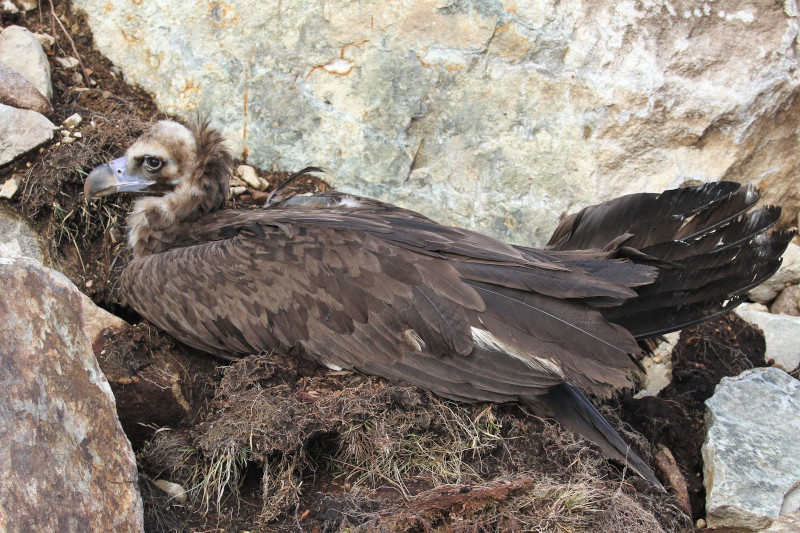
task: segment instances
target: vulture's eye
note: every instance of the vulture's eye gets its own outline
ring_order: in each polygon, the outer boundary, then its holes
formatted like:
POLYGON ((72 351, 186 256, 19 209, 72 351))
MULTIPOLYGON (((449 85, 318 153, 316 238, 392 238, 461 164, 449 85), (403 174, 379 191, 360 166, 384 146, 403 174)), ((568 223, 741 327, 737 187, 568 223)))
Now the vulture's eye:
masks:
POLYGON ((151 172, 155 172, 161 168, 163 163, 159 158, 151 156, 146 156, 143 160, 143 165, 145 169, 151 172))

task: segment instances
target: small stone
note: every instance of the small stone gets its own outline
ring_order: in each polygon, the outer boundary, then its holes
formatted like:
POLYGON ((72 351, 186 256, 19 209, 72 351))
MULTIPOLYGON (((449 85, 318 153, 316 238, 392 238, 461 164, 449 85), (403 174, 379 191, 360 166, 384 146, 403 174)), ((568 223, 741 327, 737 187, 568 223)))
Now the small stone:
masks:
POLYGON ((750 311, 765 312, 765 313, 769 312, 769 308, 765 304, 757 303, 750 302, 742 304, 736 308, 736 312, 743 311, 750 311))
POLYGON ((15 174, 5 182, 0 189, 0 198, 12 199, 18 190, 22 180, 21 176, 15 174))
POLYGON ((672 382, 672 364, 671 353, 679 338, 679 332, 674 332, 664 336, 665 341, 657 346, 652 355, 647 355, 641 359, 641 364, 645 371, 643 378, 642 387, 649 394, 655 396, 672 382))
POLYGON ((237 175, 249 186, 256 189, 262 190, 262 185, 261 181, 258 176, 255 169, 251 166, 247 165, 240 165, 237 169, 237 175))
POLYGON ((30 0, 19 0, 19 5, 23 11, 30 11, 37 8, 38 5, 36 1, 30 0))
POLYGON ((233 186, 235 187, 230 187, 230 195, 234 197, 239 196, 247 192, 247 188, 246 187, 238 186, 233 186))
POLYGON ((93 280, 89 280, 85 282, 85 287, 90 288, 93 286, 93 280))
POLYGON ((19 13, 19 9, 14 3, 9 0, 3 0, 0 6, 0 11, 11 14, 15 14, 19 13))
POLYGON ((61 130, 60 132, 62 136, 69 137, 70 135, 70 131, 68 130, 61 130))
POLYGON ((67 69, 71 69, 75 68, 79 65, 79 61, 76 58, 69 56, 65 57, 56 57, 55 60, 61 67, 67 69))
POLYGON ((34 33, 34 36, 40 44, 44 50, 51 50, 55 43, 55 39, 51 35, 43 33, 34 33))
POLYGON ((75 138, 71 137, 64 137, 61 142, 64 144, 70 144, 74 142, 75 140, 75 138))
POLYGON ((21 26, 8 26, 0 34, 0 61, 20 74, 42 93, 49 101, 53 98, 49 63, 43 49, 32 32, 21 26))
POLYGON ((68 128, 73 129, 79 126, 82 122, 82 118, 80 114, 75 113, 63 121, 62 125, 68 128))
POLYGON ((5 164, 52 139, 55 127, 45 116, 30 110, 22 110, 0 104, 0 165, 5 164))
POLYGON ((73 135, 72 136, 76 138, 82 138, 82 133, 80 132, 75 132, 71 134, 73 135))
POLYGON ((703 529, 707 527, 707 523, 706 522, 703 518, 699 518, 696 522, 696 528, 699 529, 703 529))
POLYGON ((187 494, 185 489, 180 485, 163 479, 155 480, 155 484, 165 492, 173 499, 181 503, 185 503, 187 499, 187 494))
POLYGON ((770 307, 770 312, 776 314, 794 316, 800 316, 800 285, 793 285, 787 287, 781 291, 770 307))
POLYGON ((41 92, 20 74, 0 62, 0 103, 20 109, 29 109, 44 115, 48 115, 52 113, 53 109, 49 100, 43 96, 41 92))

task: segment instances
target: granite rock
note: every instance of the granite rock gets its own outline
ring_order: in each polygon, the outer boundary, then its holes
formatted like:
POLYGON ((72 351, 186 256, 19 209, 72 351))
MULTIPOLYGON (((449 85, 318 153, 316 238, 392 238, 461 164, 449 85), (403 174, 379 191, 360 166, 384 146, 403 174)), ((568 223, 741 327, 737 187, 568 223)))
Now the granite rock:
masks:
POLYGON ((130 80, 153 94, 161 110, 189 119, 196 111, 211 112, 237 155, 266 170, 295 171, 310 165, 329 169, 328 182, 341 190, 399 203, 446 223, 469 227, 521 244, 542 244, 565 212, 621 194, 679 186, 687 181, 729 179, 765 184, 766 200, 783 203, 794 213, 800 201, 795 181, 800 169, 796 151, 800 105, 800 71, 797 67, 798 13, 794 2, 724 0, 712 3, 651 1, 543 2, 500 0, 414 0, 409 2, 233 0, 225 2, 186 1, 163 9, 159 3, 75 0, 72 7, 85 13, 98 47, 130 80))
POLYGON ((800 509, 800 457, 797 453, 797 437, 800 433, 800 382, 784 372, 774 368, 748 370, 733 378, 724 378, 711 398, 706 401, 706 439, 702 449, 706 495, 706 517, 709 528, 738 528, 742 530, 756 531, 768 527, 778 517, 800 509))
POLYGON ((9 259, 0 257, 0 293, 15 297, 0 299, 0 360, 3 366, 0 383, 3 394, 0 404, 0 455, 0 531, 143 531, 143 511, 134 454, 117 418, 114 396, 95 359, 85 330, 80 292, 62 275, 28 258, 9 259))

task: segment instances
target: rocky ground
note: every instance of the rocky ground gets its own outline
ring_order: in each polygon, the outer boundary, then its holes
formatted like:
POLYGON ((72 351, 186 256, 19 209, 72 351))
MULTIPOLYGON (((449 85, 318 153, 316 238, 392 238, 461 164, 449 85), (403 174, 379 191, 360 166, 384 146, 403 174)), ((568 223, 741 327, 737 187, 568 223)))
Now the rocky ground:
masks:
MULTIPOLYGON (((146 531, 407 531, 691 531, 707 517, 701 448, 706 437, 706 402, 722 378, 774 363, 769 336, 785 340, 793 329, 775 331, 761 325, 768 336, 733 314, 684 331, 673 350, 662 356, 671 362, 673 380, 655 396, 640 396, 626 390, 602 407, 606 415, 645 457, 653 456, 670 491, 663 494, 602 457, 593 445, 515 405, 462 405, 440 399, 409 386, 347 372, 331 372, 285 354, 258 354, 231 365, 172 342, 129 310, 120 298, 115 281, 129 257, 124 244, 124 220, 131 198, 104 200, 87 205, 82 196, 83 177, 95 166, 119 155, 149 121, 161 117, 150 96, 126 84, 119 72, 95 50, 87 27, 63 2, 14 11, 3 3, 2 26, 18 25, 40 34, 52 78, 51 109, 39 99, 1 103, 40 111, 51 120, 50 140, 0 166, 0 182, 4 184, 0 209, 28 221, 41 239, 47 264, 62 273, 97 305, 127 320, 132 326, 97 329, 91 345, 115 396, 120 422, 136 453, 146 531)), ((255 208, 284 175, 251 170, 241 167, 232 202, 234 208, 255 208)), ((321 181, 309 180, 293 186, 300 191, 326 187, 321 181)), ((784 306, 776 291, 763 300, 784 306)), ((778 289, 797 283, 789 278, 778 283, 778 289)))

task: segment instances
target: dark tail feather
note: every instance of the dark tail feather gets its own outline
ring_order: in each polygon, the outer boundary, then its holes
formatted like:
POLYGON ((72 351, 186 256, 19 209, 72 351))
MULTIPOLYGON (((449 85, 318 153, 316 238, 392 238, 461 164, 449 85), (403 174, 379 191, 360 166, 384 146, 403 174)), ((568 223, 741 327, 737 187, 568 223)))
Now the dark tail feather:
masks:
MULTIPOLYGON (((585 247, 597 250, 599 256, 653 266, 657 271, 656 279, 651 283, 635 287, 638 297, 626 300, 620 305, 605 306, 601 311, 606 319, 625 328, 638 340, 678 330, 732 309, 746 297, 746 292, 766 279, 781 265, 780 257, 793 236, 794 232, 768 231, 779 221, 781 209, 773 206, 752 210, 760 196, 756 188, 729 182, 719 182, 654 194, 635 194, 590 207, 562 221, 550 242, 550 250, 572 253, 585 247)), ((594 274, 594 264, 584 261, 576 264, 594 274)), ((569 254, 564 256, 565 262, 571 263, 569 254)))
POLYGON ((626 464, 635 472, 659 489, 664 490, 662 485, 647 465, 630 447, 583 394, 575 387, 566 383, 549 387, 547 399, 554 417, 563 425, 599 445, 603 453, 608 457, 626 464))

